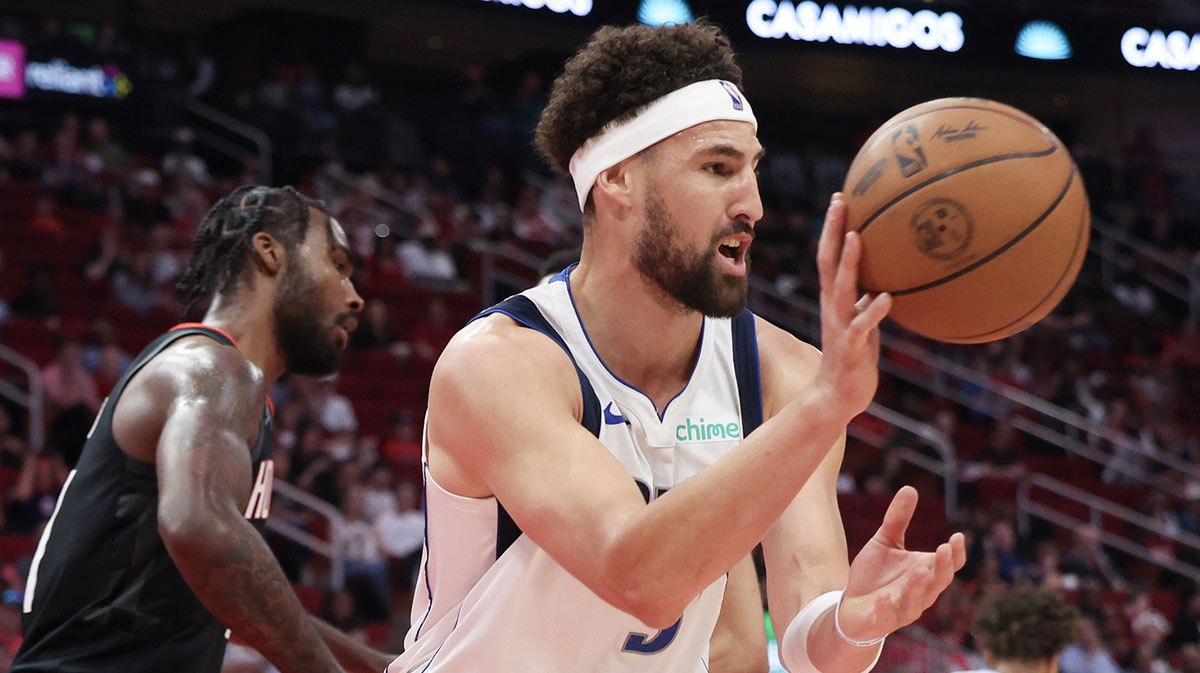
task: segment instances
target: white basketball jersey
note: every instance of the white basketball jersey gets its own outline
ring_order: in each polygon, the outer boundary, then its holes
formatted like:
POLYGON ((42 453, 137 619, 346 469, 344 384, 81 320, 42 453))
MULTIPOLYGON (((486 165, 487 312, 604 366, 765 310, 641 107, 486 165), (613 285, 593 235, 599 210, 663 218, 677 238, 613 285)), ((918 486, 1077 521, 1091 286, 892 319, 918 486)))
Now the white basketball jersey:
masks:
MULTIPOLYGON (((687 607, 678 623, 659 632, 602 600, 517 529, 496 498, 465 498, 441 488, 425 469, 426 541, 404 653, 388 667, 387 673, 621 673, 630 672, 707 673, 708 645, 724 594, 724 576, 703 590, 687 607)), ((739 443, 744 433, 762 421, 752 315, 748 311, 735 320, 705 318, 699 355, 689 382, 669 403, 660 417, 648 396, 618 378, 598 357, 575 311, 566 270, 548 284, 514 296, 480 315, 501 312, 559 342, 575 362, 584 395, 584 423, 622 464, 650 501, 712 464, 739 443)))

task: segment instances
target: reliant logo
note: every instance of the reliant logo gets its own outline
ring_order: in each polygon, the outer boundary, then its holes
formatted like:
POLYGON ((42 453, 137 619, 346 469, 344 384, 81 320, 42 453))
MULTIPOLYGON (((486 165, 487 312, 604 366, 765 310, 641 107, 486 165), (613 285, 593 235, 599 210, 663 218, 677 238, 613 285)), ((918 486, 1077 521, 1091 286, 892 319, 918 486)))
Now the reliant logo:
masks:
POLYGON ((732 417, 719 418, 689 417, 676 427, 676 441, 693 443, 702 442, 711 442, 733 440, 740 440, 742 436, 740 423, 732 417))
POLYGON ((1069 59, 1073 53, 1072 47, 1066 34, 1059 26, 1050 21, 1038 20, 1027 23, 1018 34, 1015 45, 1015 50, 1018 55, 1039 60, 1062 60, 1069 59))
POLYGON ((102 98, 124 99, 133 89, 131 81, 116 65, 94 66, 83 68, 74 66, 63 59, 57 58, 47 62, 28 62, 25 72, 25 84, 32 89, 102 98))
POLYGON ((682 24, 691 22, 694 18, 690 6, 683 0, 643 0, 640 4, 637 17, 639 22, 647 25, 654 26, 682 24))
POLYGON ((847 6, 843 9, 832 3, 821 6, 816 2, 807 0, 794 5, 788 0, 753 0, 746 8, 746 24, 756 36, 767 38, 789 37, 794 40, 891 47, 901 49, 913 46, 926 51, 941 49, 947 52, 958 52, 965 42, 962 17, 954 12, 937 13, 931 10, 910 11, 902 8, 880 8, 847 6))
POLYGON ((482 2, 495 3, 513 6, 523 6, 529 9, 547 9, 560 14, 569 12, 577 16, 586 16, 591 12, 593 5, 593 0, 479 0, 482 2))
POLYGON ((1134 27, 1127 30, 1122 37, 1120 46, 1123 57, 1130 65, 1147 68, 1160 67, 1165 69, 1194 71, 1200 67, 1200 33, 1192 35, 1179 31, 1164 32, 1160 30, 1149 31, 1140 27, 1134 27))
POLYGON ((23 98, 26 92, 24 79, 25 51, 22 44, 14 41, 0 40, 0 98, 23 98))

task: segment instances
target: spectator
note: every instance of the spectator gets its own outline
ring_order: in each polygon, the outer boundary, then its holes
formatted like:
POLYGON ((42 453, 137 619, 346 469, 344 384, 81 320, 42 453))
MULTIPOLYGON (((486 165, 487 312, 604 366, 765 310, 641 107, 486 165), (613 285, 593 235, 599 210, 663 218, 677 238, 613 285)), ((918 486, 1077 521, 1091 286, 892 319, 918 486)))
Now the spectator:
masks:
POLYGON ((360 111, 377 101, 379 97, 378 91, 368 82, 361 65, 353 63, 347 67, 345 80, 336 86, 333 93, 334 102, 340 113, 350 113, 360 111))
POLYGON ((366 519, 374 522, 381 513, 395 507, 394 474, 387 464, 379 463, 370 469, 363 491, 363 507, 366 519))
POLYGON ((47 192, 41 192, 35 197, 33 214, 26 224, 26 230, 35 234, 45 237, 50 237, 60 241, 66 239, 68 232, 65 224, 56 215, 56 204, 51 194, 47 192))
POLYGON ((1121 590, 1125 589, 1125 581, 1115 568, 1110 558, 1101 546, 1099 529, 1092 526, 1082 526, 1075 529, 1073 547, 1063 557, 1060 567, 1063 573, 1074 576, 1080 581, 1086 578, 1096 579, 1115 589, 1121 590))
POLYGON ((406 588, 412 588, 416 578, 418 566, 422 553, 425 531, 424 514, 421 509, 418 490, 410 480, 399 480, 395 487, 395 497, 374 521, 374 527, 382 550, 390 560, 390 564, 394 571, 391 576, 400 578, 406 588))
POLYGON ((18 134, 14 142, 13 151, 13 156, 7 163, 7 168, 11 179, 15 181, 41 181, 46 170, 39 154, 39 143, 37 135, 34 131, 26 129, 18 134))
POLYGON ((417 430, 411 413, 407 411, 400 411, 392 414, 389 420, 389 428, 387 436, 383 440, 380 451, 381 455, 389 461, 401 476, 410 475, 420 479, 420 469, 422 457, 421 443, 417 438, 417 430))
POLYGON ((12 302, 12 310, 15 315, 34 320, 43 320, 60 315, 62 310, 62 302, 52 288, 55 271, 53 266, 45 262, 32 262, 27 268, 27 278, 25 287, 12 302))
POLYGON ((380 299, 371 299, 366 302, 362 317, 362 323, 350 336, 349 348, 353 351, 378 350, 388 350, 396 340, 393 336, 390 321, 388 305, 380 299))
POLYGON ((439 232, 436 225, 425 221, 418 230, 416 239, 407 241, 399 246, 398 251, 406 276, 411 281, 418 284, 431 284, 446 283, 458 279, 458 272, 453 258, 438 239, 439 232))
POLYGON ((346 491, 342 511, 345 521, 342 531, 342 550, 345 555, 345 572, 348 580, 363 579, 370 585, 372 597, 377 604, 367 613, 386 616, 391 608, 391 585, 386 561, 380 548, 378 536, 367 517, 364 508, 364 492, 361 486, 353 485, 346 491))
POLYGON ((1125 673, 1105 647, 1099 635, 1099 626, 1089 618, 1080 620, 1080 638, 1078 642, 1065 648, 1059 658, 1059 673, 1125 673))
POLYGON ((425 315, 419 320, 414 328, 412 339, 413 350, 419 358, 429 361, 435 361, 458 329, 450 324, 448 313, 444 302, 441 298, 435 297, 429 301, 425 315))
POLYGON ((21 468, 25 461, 27 452, 27 445, 24 439, 15 434, 10 409, 6 406, 0 403, 0 467, 15 469, 21 468))
POLYGON ((123 372, 132 361, 131 356, 119 347, 116 341, 115 330, 111 321, 103 317, 96 317, 91 322, 91 337, 88 343, 83 347, 81 360, 85 369, 94 374, 99 370, 105 357, 113 357, 106 354, 111 348, 116 350, 118 354, 118 371, 123 372))
POLYGON ((143 168, 133 172, 126 184, 126 190, 123 207, 128 221, 146 230, 159 223, 171 221, 171 215, 163 200, 162 177, 152 168, 143 168))
POLYGON ((99 393, 92 375, 83 367, 81 346, 77 340, 66 337, 61 339, 58 352, 53 361, 42 371, 42 377, 46 403, 46 414, 50 421, 53 444, 72 467, 79 455, 93 418, 100 406, 99 393))
POLYGON ((123 363, 128 357, 116 344, 110 344, 103 347, 100 353, 98 366, 94 374, 99 396, 103 399, 109 395, 125 371, 126 367, 123 363))
POLYGON ((161 170, 164 177, 170 180, 185 178, 194 183, 207 187, 211 186, 213 181, 209 173, 207 163, 200 157, 195 154, 192 148, 195 137, 194 131, 186 127, 180 127, 172 133, 173 146, 169 152, 163 157, 161 170))
POLYGON ((316 387, 310 400, 316 421, 321 428, 330 433, 353 432, 357 429, 358 423, 352 403, 347 397, 337 392, 337 375, 322 378, 316 387))
POLYGON ((1008 584, 1024 576, 1028 564, 1017 552, 1017 537, 1010 522, 1001 520, 993 523, 983 543, 985 551, 997 561, 999 578, 1008 584))
POLYGON ((111 287, 113 300, 118 304, 133 309, 139 316, 145 317, 153 307, 171 307, 175 305, 171 296, 165 288, 161 288, 154 282, 151 253, 143 251, 133 255, 128 266, 121 265, 114 267, 111 287))
POLYGON ((130 164, 130 156, 126 149, 111 137, 110 130, 107 122, 100 118, 93 118, 88 125, 88 139, 87 150, 99 160, 105 172, 116 174, 123 174, 130 164))
POLYGON ((48 520, 54 510, 58 496, 66 479, 68 470, 61 457, 56 455, 30 456, 23 466, 17 481, 8 492, 5 529, 10 532, 24 534, 34 533, 44 521, 48 520))

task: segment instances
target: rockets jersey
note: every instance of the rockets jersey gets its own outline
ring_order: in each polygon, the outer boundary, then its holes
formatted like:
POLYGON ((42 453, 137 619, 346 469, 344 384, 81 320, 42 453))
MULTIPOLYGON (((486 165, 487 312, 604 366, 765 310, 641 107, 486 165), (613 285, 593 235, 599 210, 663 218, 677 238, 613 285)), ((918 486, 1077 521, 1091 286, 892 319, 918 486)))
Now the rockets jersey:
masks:
MULTIPOLYGON (((462 673, 485 670, 494 673, 620 673, 642 671, 705 673, 708 669, 708 645, 722 601, 726 578, 722 577, 699 593, 674 625, 659 632, 602 600, 521 532, 495 497, 467 498, 445 491, 432 477, 425 462, 426 538, 405 652, 389 666, 387 673, 462 673)), ((703 319, 700 351, 689 381, 659 415, 650 399, 609 370, 596 353, 575 309, 567 268, 548 284, 512 297, 480 314, 503 313, 524 326, 541 332, 562 346, 575 364, 584 401, 583 423, 627 470, 648 502, 694 475, 730 451, 763 420, 753 315, 747 310, 735 319, 703 319)))
MULTIPOLYGON (((70 473, 36 549, 28 579, 23 610, 25 639, 10 669, 15 672, 218 673, 226 646, 225 628, 193 594, 165 548, 158 529, 156 465, 133 458, 120 449, 112 432, 113 411, 127 384, 143 366, 179 338, 198 334, 237 347, 228 334, 197 324, 185 324, 158 337, 135 358, 103 404, 89 434, 77 466, 70 473)), ((260 530, 268 514, 273 476, 273 432, 269 407, 264 408, 257 441, 251 453, 256 481, 244 513, 260 530)))

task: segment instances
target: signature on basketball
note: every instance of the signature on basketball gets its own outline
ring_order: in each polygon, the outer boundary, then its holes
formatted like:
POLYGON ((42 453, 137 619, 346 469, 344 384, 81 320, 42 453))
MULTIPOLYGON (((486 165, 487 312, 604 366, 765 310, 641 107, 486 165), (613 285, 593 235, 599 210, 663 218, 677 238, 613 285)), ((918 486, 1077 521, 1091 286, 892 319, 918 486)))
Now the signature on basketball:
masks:
POLYGON ((975 138, 978 133, 987 129, 971 119, 963 129, 956 128, 952 125, 948 124, 942 124, 934 134, 933 139, 942 139, 946 142, 952 142, 962 140, 975 138))

